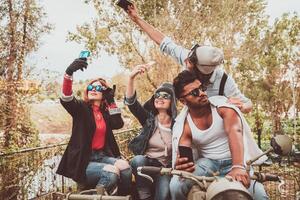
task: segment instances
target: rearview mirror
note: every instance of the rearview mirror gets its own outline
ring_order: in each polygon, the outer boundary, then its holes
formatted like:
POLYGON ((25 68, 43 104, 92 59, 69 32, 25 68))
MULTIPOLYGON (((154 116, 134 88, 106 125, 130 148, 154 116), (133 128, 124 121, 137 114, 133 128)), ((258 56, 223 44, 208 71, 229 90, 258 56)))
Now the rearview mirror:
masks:
POLYGON ((292 142, 291 138, 285 135, 277 135, 271 139, 271 145, 273 149, 274 153, 278 154, 279 155, 284 156, 288 155, 291 151, 292 149, 292 142))

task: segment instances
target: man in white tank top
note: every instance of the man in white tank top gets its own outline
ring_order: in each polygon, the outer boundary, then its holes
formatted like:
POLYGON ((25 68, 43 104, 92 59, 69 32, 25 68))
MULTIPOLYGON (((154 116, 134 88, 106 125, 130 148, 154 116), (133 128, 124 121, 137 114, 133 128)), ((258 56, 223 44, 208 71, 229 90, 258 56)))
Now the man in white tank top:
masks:
MULTIPOLYGON (((175 78, 173 83, 176 97, 187 107, 187 112, 183 119, 178 116, 178 119, 184 120, 180 134, 173 134, 173 149, 178 149, 178 146, 185 146, 192 147, 193 151, 197 151, 202 157, 189 163, 188 159, 184 157, 180 158, 179 151, 173 151, 173 167, 177 169, 192 172, 197 175, 204 176, 211 176, 218 172, 222 176, 230 176, 237 181, 240 181, 249 191, 253 195, 254 199, 268 199, 262 184, 258 183, 254 184, 250 181, 250 177, 245 168, 245 153, 246 149, 244 145, 242 122, 240 116, 236 110, 228 107, 216 107, 210 103, 206 94, 205 89, 193 73, 187 71, 183 71, 175 78), (255 186, 255 193, 252 192, 255 186)), ((177 200, 185 199, 194 182, 188 180, 184 180, 174 176, 171 181, 170 186, 172 199, 177 200)), ((173 129, 176 130, 176 123, 178 123, 177 118, 173 129)))

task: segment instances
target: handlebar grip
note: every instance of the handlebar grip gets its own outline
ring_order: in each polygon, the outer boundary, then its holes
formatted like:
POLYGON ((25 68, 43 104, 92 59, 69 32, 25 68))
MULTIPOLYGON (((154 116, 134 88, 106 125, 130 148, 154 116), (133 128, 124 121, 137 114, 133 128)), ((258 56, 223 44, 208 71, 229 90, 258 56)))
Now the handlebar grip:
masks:
POLYGON ((257 181, 261 182, 272 181, 277 182, 275 181, 280 181, 280 177, 276 175, 267 173, 263 173, 255 172, 254 175, 255 176, 257 181))
POLYGON ((144 167, 141 167, 141 173, 149 175, 156 175, 160 174, 161 170, 161 167, 146 166, 142 166, 144 167))
POLYGON ((265 174, 266 178, 264 179, 267 181, 280 181, 280 180, 279 176, 271 174, 265 174))

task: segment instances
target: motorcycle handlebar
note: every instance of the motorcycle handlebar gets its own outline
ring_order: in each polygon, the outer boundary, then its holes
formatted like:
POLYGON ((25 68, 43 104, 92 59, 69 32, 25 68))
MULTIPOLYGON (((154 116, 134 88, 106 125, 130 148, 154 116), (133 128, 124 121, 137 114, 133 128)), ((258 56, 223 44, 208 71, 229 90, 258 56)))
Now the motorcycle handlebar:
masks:
MULTIPOLYGON (((187 176, 202 181, 202 180, 211 181, 216 180, 214 179, 209 179, 213 177, 211 177, 197 176, 191 173, 183 171, 171 169, 172 168, 165 168, 149 166, 142 166, 144 167, 139 167, 138 170, 140 173, 140 175, 158 175, 158 174, 163 175, 171 175, 187 176)), ((250 177, 253 180, 255 180, 262 183, 268 181, 273 181, 275 182, 280 181, 280 177, 276 175, 267 173, 264 173, 254 172, 254 175, 250 177)))
POLYGON ((140 172, 143 174, 152 175, 157 175, 161 173, 162 168, 160 167, 146 166, 144 166, 140 168, 140 172))
POLYGON ((280 181, 280 177, 276 175, 267 173, 264 173, 254 172, 254 175, 250 178, 256 180, 260 182, 272 181, 277 182, 277 181, 279 182, 280 181))

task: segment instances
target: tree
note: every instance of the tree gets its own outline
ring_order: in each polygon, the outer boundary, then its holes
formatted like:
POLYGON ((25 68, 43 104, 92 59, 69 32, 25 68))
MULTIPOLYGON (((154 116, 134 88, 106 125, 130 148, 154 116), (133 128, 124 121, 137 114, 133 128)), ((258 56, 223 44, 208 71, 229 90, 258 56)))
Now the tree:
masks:
POLYGON ((6 105, 1 110, 4 114, 4 139, 5 137, 4 147, 8 149, 12 147, 19 147, 24 144, 21 142, 22 138, 22 130, 26 124, 23 120, 29 120, 22 111, 25 109, 20 99, 24 95, 19 90, 19 88, 22 84, 25 66, 25 58, 27 54, 37 49, 39 45, 39 37, 44 33, 48 32, 51 28, 49 24, 44 23, 45 14, 42 9, 35 0, 0 0, 0 8, 1 12, 0 19, 1 24, 0 29, 1 58, 3 59, 0 60, 2 85, 1 92, 4 96, 4 100, 3 105, 6 105))
MULTIPOLYGON (((287 112, 291 105, 291 98, 284 95, 291 93, 290 81, 285 76, 287 71, 299 61, 296 55, 299 44, 299 29, 298 25, 299 17, 295 15, 290 19, 285 15, 272 26, 268 26, 268 17, 265 13, 266 0, 230 0, 226 1, 208 0, 169 0, 165 1, 161 0, 151 1, 141 0, 136 3, 140 11, 140 15, 147 21, 167 35, 171 36, 177 42, 188 48, 194 43, 209 43, 223 49, 225 57, 224 67, 229 74, 233 76, 238 83, 241 91, 251 98, 257 108, 266 112, 269 119, 273 119, 274 128, 279 130, 281 114, 287 112)), ((180 71, 180 67, 169 58, 158 52, 158 48, 151 42, 149 38, 130 22, 123 10, 117 8, 109 1, 92 0, 87 2, 92 3, 99 14, 92 24, 84 24, 77 27, 77 33, 69 33, 69 39, 84 44, 93 52, 94 56, 99 56, 100 50, 105 50, 110 53, 118 55, 120 63, 127 68, 131 68, 135 65, 154 59, 158 63, 154 70, 146 76, 147 80, 137 84, 144 97, 149 97, 150 92, 163 81, 170 81, 180 71)), ((298 87, 293 91, 298 91, 298 87)))
POLYGON ((288 117, 288 112, 293 103, 293 96, 295 105, 299 110, 299 105, 296 104, 297 99, 296 95, 296 91, 299 90, 299 50, 300 24, 300 18, 296 15, 291 16, 285 13, 281 18, 276 20, 273 26, 266 26, 260 30, 252 30, 246 41, 246 45, 241 48, 245 50, 250 46, 252 47, 249 52, 249 56, 252 59, 243 58, 239 64, 238 69, 241 73, 242 79, 247 86, 251 86, 246 91, 247 94, 255 103, 260 105, 259 108, 264 110, 273 122, 273 133, 278 132, 282 130, 281 119, 288 117))
MULTIPOLYGON (((167 35, 171 36, 179 43, 188 48, 195 42, 204 43, 208 41, 214 45, 224 49, 226 60, 225 67, 231 72, 230 66, 238 56, 244 56, 239 51, 241 40, 246 37, 252 27, 257 27, 264 26, 267 21, 264 12, 265 3, 263 0, 243 1, 234 0, 224 1, 214 1, 208 0, 196 1, 192 0, 182 1, 172 0, 164 1, 166 0, 146 1, 137 1, 137 5, 143 18, 167 35)), ((172 81, 173 77, 180 71, 180 67, 172 60, 159 53, 157 48, 144 33, 140 32, 138 28, 129 20, 124 11, 114 6, 112 2, 108 1, 100 1, 94 0, 86 2, 92 3, 97 11, 98 15, 94 22, 90 24, 86 23, 77 27, 77 32, 68 34, 70 40, 85 44, 87 48, 91 50, 95 57, 99 55, 100 50, 106 50, 107 52, 117 54, 121 64, 127 68, 132 68, 134 65, 146 62, 153 59, 158 62, 157 69, 146 76, 148 82, 143 82, 143 90, 146 94, 153 91, 162 81, 172 81)))

